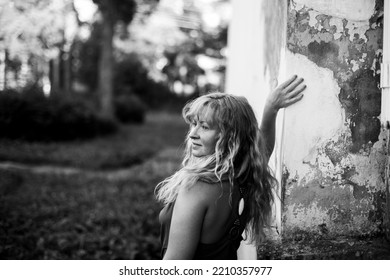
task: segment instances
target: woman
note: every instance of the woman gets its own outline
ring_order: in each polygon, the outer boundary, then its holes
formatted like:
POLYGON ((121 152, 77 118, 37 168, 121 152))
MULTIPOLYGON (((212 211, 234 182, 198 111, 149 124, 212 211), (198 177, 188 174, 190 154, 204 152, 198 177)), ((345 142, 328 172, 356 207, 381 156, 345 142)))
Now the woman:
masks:
POLYGON ((162 255, 164 259, 237 259, 237 250, 242 239, 241 234, 247 229, 246 235, 251 241, 260 242, 264 236, 263 228, 267 226, 271 211, 272 189, 276 181, 268 169, 268 160, 274 146, 275 136, 275 121, 278 110, 299 101, 306 86, 302 84, 303 80, 294 76, 274 90, 267 99, 260 130, 252 108, 244 97, 217 93, 202 96, 188 103, 183 110, 183 117, 190 126, 186 141, 186 147, 183 167, 172 176, 160 183, 156 188, 157 198, 166 205, 160 214, 162 245, 162 255))

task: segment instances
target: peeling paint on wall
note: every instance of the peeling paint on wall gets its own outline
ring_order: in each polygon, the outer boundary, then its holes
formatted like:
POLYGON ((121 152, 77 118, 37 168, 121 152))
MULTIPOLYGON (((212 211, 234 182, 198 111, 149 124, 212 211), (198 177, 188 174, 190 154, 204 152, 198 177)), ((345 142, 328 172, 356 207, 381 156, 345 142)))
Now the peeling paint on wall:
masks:
POLYGON ((324 14, 331 15, 335 17, 349 19, 347 20, 360 21, 367 20, 371 17, 375 10, 375 1, 359 0, 344 0, 340 1, 324 0, 294 0, 293 3, 296 10, 300 10, 304 6, 309 7, 315 10, 324 14))
MULTIPOLYGON (((380 70, 379 61, 381 50, 379 45, 381 41, 382 27, 377 25, 378 13, 365 22, 352 23, 345 19, 336 19, 344 22, 342 30, 338 30, 335 25, 330 25, 329 20, 332 16, 319 14, 304 6, 301 10, 291 9, 289 14, 288 35, 288 47, 292 52, 303 54, 320 67, 332 70, 341 89, 339 97, 350 123, 354 145, 350 148, 356 153, 364 143, 377 141, 380 130, 380 123, 378 117, 380 113, 380 99, 379 76, 376 70, 380 70), (314 26, 310 24, 310 13, 315 17, 317 22, 314 26), (337 40, 333 34, 337 33, 342 34, 337 40)), ((314 5, 318 1, 312 1, 314 5)))
POLYGON ((384 174, 385 160, 385 139, 380 126, 381 94, 379 86, 380 72, 379 62, 382 54, 382 25, 380 16, 383 11, 383 0, 335 1, 310 1, 300 0, 289 3, 287 42, 289 51, 286 58, 289 72, 305 77, 307 88, 304 99, 299 103, 286 110, 284 145, 285 143, 283 196, 284 210, 283 222, 285 235, 293 234, 297 229, 331 235, 347 235, 372 234, 380 232, 383 219, 383 211, 385 200, 384 174))
MULTIPOLYGON (((344 112, 340 105, 337 94, 340 89, 330 70, 324 68, 320 68, 306 57, 302 55, 287 52, 286 59, 289 63, 288 70, 299 75, 306 78, 305 82, 308 88, 302 101, 288 108, 285 112, 285 131, 284 148, 286 152, 284 158, 284 164, 289 170, 293 170, 298 174, 311 174, 311 166, 315 165, 318 155, 317 147, 324 145, 332 136, 336 137, 345 130, 344 120, 345 120, 344 112)), ((316 173, 311 175, 315 177, 316 173)))

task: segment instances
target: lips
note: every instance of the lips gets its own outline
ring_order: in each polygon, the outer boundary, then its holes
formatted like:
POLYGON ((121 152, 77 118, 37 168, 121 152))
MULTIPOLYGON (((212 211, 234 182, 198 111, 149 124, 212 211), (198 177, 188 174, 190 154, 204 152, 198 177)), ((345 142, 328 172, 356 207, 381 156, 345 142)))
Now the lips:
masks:
POLYGON ((202 145, 192 142, 192 145, 196 146, 200 146, 202 145))

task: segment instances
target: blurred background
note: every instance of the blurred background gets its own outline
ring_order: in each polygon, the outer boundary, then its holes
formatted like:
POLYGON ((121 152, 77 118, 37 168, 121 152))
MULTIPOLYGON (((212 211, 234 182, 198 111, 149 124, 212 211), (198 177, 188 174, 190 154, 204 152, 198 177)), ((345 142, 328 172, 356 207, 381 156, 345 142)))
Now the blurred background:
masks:
POLYGON ((158 259, 160 248, 158 214, 161 208, 154 198, 154 186, 179 167, 186 126, 180 115, 181 108, 188 100, 211 91, 224 91, 227 32, 231 8, 228 0, 10 0, 0 0, 0 259, 158 259))
POLYGON ((187 126, 179 113, 188 100, 212 91, 224 91, 245 96, 259 118, 274 80, 281 82, 295 74, 304 78, 307 88, 303 100, 278 114, 276 144, 270 164, 280 184, 275 190, 274 217, 269 240, 250 251, 262 259, 390 259, 390 181, 389 70, 388 56, 389 0, 289 0, 283 1, 261 0, 64 0, 0 0, 0 259, 160 259, 160 248, 158 215, 162 206, 154 200, 155 185, 172 174, 180 165, 187 126))

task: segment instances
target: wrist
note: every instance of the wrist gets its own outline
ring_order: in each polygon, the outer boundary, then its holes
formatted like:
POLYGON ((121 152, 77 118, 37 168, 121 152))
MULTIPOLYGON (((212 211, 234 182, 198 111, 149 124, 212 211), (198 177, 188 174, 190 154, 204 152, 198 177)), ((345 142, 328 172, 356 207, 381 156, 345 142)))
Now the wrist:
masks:
POLYGON ((265 113, 276 114, 277 114, 280 108, 279 108, 273 104, 269 102, 268 101, 265 105, 264 110, 265 113))

